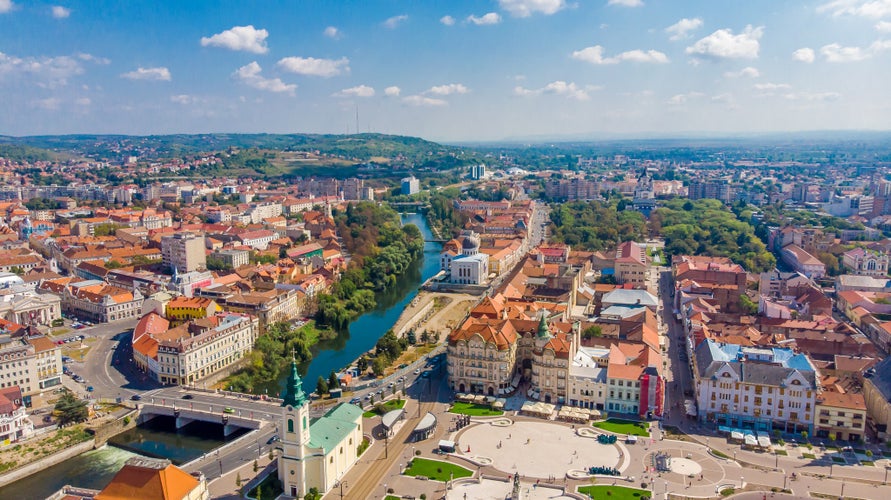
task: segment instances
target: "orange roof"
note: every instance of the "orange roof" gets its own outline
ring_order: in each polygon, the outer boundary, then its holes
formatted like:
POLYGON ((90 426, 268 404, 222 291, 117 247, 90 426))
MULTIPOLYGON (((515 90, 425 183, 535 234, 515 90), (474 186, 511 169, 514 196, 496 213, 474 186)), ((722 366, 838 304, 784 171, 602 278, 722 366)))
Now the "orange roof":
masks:
POLYGON ((134 343, 144 335, 157 335, 162 333, 169 328, 169 321, 153 311, 141 318, 135 327, 132 337, 134 343))
POLYGON ((200 485, 197 479, 167 461, 167 466, 162 468, 140 465, 149 462, 158 462, 153 460, 131 459, 124 466, 114 477, 110 483, 96 496, 94 500, 130 500, 134 499, 147 500, 180 500, 186 497, 200 485))

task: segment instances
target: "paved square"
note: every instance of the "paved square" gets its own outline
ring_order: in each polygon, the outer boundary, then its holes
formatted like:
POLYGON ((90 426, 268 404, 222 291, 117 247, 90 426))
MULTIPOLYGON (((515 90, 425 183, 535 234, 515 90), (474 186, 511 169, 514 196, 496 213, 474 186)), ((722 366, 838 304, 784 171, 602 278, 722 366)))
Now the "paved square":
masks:
POLYGON ((507 427, 495 426, 487 423, 471 426, 458 436, 462 454, 472 457, 484 457, 492 460, 492 466, 507 473, 518 473, 524 476, 543 478, 551 476, 562 479, 567 471, 573 469, 586 469, 593 466, 618 467, 620 462, 618 446, 599 444, 595 438, 580 437, 568 426, 547 422, 519 421, 507 427), (468 446, 472 452, 467 453, 468 446))
MULTIPOLYGON (((449 500, 487 500, 508 498, 511 492, 511 483, 489 480, 484 480, 480 483, 466 483, 458 484, 445 496, 449 500)), ((536 487, 533 483, 521 483, 521 497, 525 500, 571 500, 572 497, 564 496, 560 489, 551 488, 540 486, 536 487)))

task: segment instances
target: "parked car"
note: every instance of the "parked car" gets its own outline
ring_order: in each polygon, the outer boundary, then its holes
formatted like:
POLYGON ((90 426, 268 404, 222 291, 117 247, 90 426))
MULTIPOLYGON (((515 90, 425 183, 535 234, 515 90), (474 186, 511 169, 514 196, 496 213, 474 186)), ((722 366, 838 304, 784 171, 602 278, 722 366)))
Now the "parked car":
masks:
POLYGON ((421 372, 420 368, 419 368, 414 371, 415 376, 416 375, 419 375, 421 372))
POLYGON ((134 401, 139 401, 143 398, 138 394, 133 394, 130 399, 134 401))
POLYGON ((278 441, 279 440, 279 436, 277 435, 273 435, 268 439, 267 444, 272 444, 278 441))
POLYGON ((89 386, 86 388, 87 392, 92 392, 94 391, 94 387, 93 386, 89 386))
POLYGON ((234 409, 230 407, 226 407, 225 409, 224 407, 223 413, 230 414, 236 413, 234 409))
POLYGON ((182 399, 186 400, 190 400, 193 399, 193 395, 191 394, 186 394, 182 396, 182 399))

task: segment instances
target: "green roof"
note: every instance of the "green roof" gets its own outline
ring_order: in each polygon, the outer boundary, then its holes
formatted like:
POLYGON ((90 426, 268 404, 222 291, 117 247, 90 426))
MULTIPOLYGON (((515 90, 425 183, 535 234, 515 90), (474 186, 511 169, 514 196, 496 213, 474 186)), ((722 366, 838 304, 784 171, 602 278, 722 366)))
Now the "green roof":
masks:
POLYGON ((290 405, 295 408, 303 406, 306 401, 306 396, 302 389, 302 382, 297 371, 296 361, 292 358, 291 369, 285 388, 282 394, 282 407, 290 405))
POLYGON ((322 448, 325 454, 329 453, 332 449, 342 443, 345 437, 358 428, 357 419, 362 417, 363 412, 357 405, 342 403, 329 411, 310 425, 310 441, 307 445, 313 448, 322 448))

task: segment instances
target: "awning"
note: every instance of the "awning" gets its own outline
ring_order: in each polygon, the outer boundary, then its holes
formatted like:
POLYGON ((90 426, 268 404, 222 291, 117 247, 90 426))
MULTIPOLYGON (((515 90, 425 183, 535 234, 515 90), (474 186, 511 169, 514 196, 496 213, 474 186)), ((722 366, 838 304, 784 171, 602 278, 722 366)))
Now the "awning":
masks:
POLYGON ((768 448, 771 446, 771 441, 769 437, 765 436, 760 436, 757 439, 759 447, 768 448))
POLYGON ((731 431, 730 435, 731 439, 742 441, 744 437, 742 433, 738 431, 731 431))
POLYGON ((745 440, 745 444, 751 446, 756 446, 757 444, 757 440, 755 436, 751 434, 746 434, 744 438, 745 440))
POLYGON ((520 382, 520 374, 515 374, 511 381, 511 386, 515 388, 518 387, 518 386, 520 382))

